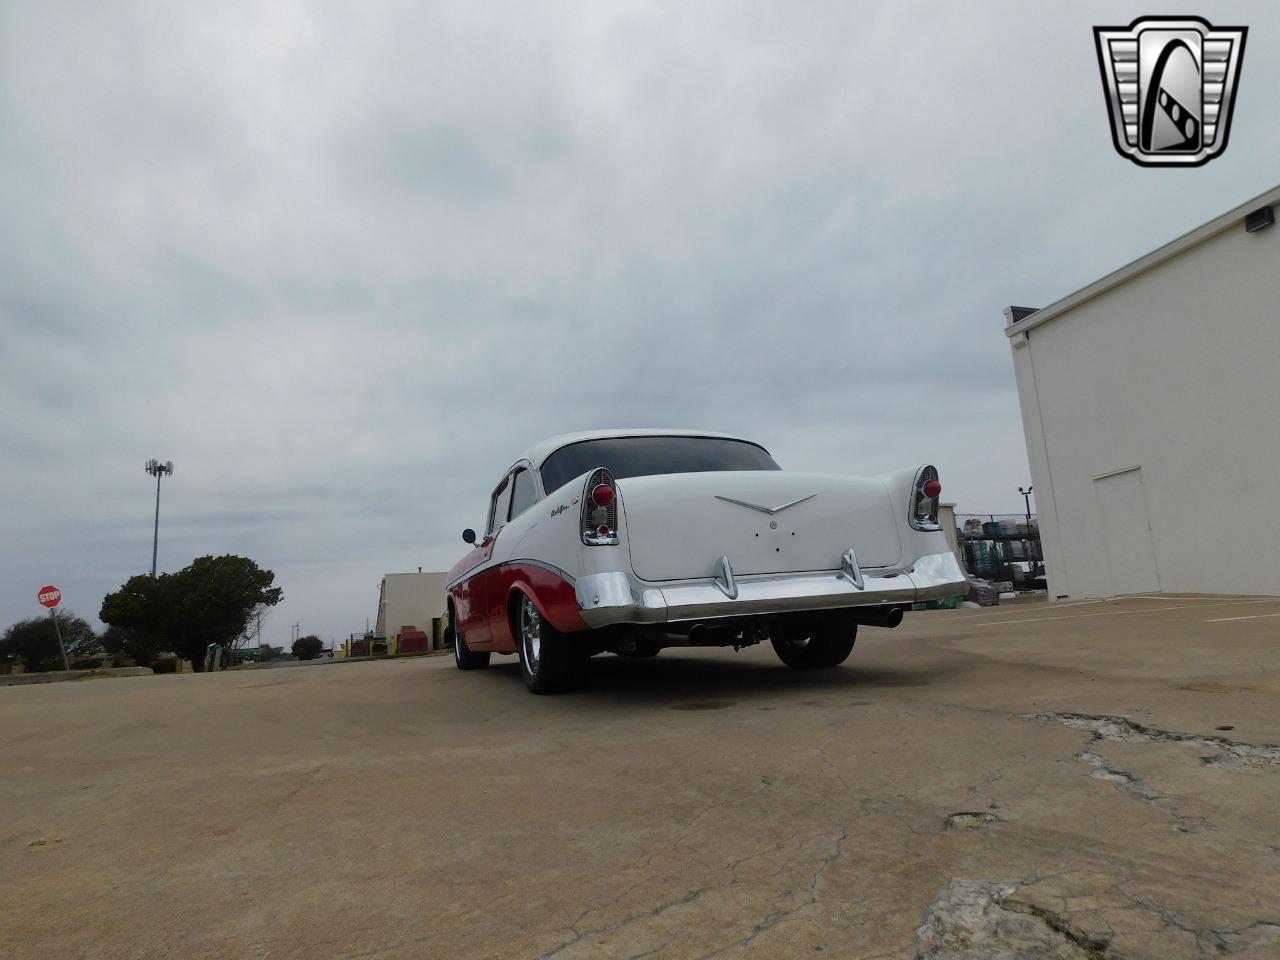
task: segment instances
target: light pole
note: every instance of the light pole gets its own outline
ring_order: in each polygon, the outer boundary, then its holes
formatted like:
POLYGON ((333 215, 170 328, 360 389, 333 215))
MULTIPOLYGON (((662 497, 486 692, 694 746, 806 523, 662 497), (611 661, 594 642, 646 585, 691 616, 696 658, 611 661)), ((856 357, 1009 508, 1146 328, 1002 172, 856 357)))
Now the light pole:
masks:
POLYGON ((1019 485, 1018 491, 1024 498, 1027 528, 1029 532, 1031 519, 1031 514, 1029 502, 1033 488, 1030 484, 1025 490, 1019 485))
POLYGON ((163 475, 173 475, 174 467, 172 461, 161 462, 154 459, 145 462, 145 472, 156 477, 156 493, 155 524, 153 536, 153 556, 151 572, 152 579, 156 578, 157 566, 158 536, 158 523, 160 499, 160 483, 163 475))

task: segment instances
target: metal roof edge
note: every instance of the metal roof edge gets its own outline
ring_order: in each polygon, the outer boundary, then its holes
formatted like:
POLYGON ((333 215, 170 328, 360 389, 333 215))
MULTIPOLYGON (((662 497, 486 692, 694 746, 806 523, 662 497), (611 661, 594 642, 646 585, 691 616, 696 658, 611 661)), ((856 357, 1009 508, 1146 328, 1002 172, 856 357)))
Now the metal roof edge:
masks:
POLYGON ((1229 228, 1258 207, 1280 203, 1280 186, 1276 186, 1118 269, 1054 302, 1021 320, 1006 326, 1004 332, 1009 339, 1035 328, 1152 268, 1229 228))

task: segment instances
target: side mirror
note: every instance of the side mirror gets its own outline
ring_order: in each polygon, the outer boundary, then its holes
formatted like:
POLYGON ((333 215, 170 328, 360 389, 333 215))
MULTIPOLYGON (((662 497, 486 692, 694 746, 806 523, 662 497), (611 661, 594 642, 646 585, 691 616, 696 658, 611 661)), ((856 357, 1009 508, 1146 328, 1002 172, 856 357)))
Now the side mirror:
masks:
POLYGON ((475 531, 470 528, 465 528, 462 534, 463 541, 469 544, 475 544, 477 537, 475 531))

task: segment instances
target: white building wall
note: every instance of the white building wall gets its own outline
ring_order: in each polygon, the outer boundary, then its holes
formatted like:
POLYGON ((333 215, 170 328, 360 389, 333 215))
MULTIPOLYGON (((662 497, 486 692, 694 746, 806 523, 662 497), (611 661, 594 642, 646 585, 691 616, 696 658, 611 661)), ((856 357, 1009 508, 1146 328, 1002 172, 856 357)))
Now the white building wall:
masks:
POLYGON ((1145 553, 1153 582, 1162 591, 1280 595, 1280 518, 1271 489, 1280 473, 1280 225, 1249 235, 1240 220, 1172 257, 1084 301, 1013 338, 1013 356, 1047 562, 1050 596, 1110 596, 1139 581, 1132 568, 1145 553), (1132 515, 1144 500, 1151 550, 1132 540, 1140 535, 1132 515), (1116 529, 1127 529, 1124 543, 1114 540, 1116 529), (1132 467, 1140 467, 1139 475, 1118 476, 1132 467), (1102 514, 1110 515, 1111 544, 1102 514))
POLYGON ((398 635, 404 626, 411 625, 431 635, 433 618, 444 617, 446 610, 445 584, 447 575, 443 572, 387 574, 383 577, 375 635, 390 638, 398 635))

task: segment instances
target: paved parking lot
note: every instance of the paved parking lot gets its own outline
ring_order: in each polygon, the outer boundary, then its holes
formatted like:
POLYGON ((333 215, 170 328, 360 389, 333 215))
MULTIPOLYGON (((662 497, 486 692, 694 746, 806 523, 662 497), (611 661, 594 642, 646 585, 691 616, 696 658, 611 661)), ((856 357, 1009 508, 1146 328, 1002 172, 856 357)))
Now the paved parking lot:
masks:
POLYGON ((459 674, 445 657, 281 670, 103 680, 0 690, 0 957, 367 958, 831 957, 1274 958, 1280 953, 1280 746, 1280 680, 1280 601, 1159 598, 915 614, 897 631, 865 629, 847 666, 811 675, 785 670, 769 650, 672 652, 642 663, 598 658, 590 691, 552 699, 529 696, 509 658, 486 673, 459 674))

